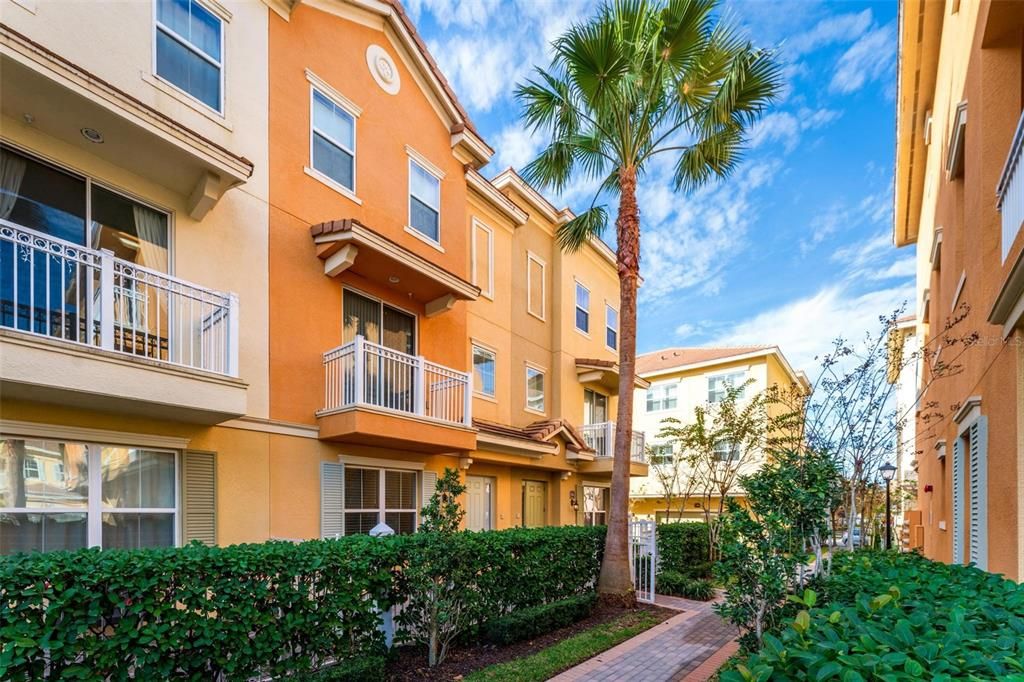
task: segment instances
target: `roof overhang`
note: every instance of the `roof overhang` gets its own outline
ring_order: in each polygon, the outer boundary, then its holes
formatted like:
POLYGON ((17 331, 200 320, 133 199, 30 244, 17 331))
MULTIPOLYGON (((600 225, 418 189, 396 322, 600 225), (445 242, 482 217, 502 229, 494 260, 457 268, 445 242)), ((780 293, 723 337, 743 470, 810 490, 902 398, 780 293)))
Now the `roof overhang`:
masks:
MULTIPOLYGON (((578 381, 585 384, 587 383, 599 385, 611 391, 617 391, 619 386, 620 378, 619 364, 611 361, 578 358, 575 363, 578 381)), ((650 386, 650 382, 636 374, 634 378, 634 384, 636 388, 646 389, 650 386)))
POLYGON ((896 129, 896 158, 894 198, 894 242, 897 247, 916 242, 920 220, 927 152, 924 132, 926 115, 932 107, 934 94, 945 3, 928 0, 905 0, 900 3, 896 129))
POLYGON ((948 181, 963 175, 967 116, 967 102, 963 101, 958 104, 955 111, 952 130, 947 148, 946 173, 948 181))
POLYGON ((32 128, 172 189, 185 198, 190 216, 200 221, 228 189, 246 182, 253 172, 253 162, 228 150, 50 50, 0 23, 0 111, 6 116, 20 121, 30 114, 32 128), (92 128, 102 133, 104 142, 97 144, 86 140, 81 132, 82 128, 92 128))
POLYGON ((465 175, 468 185, 482 198, 487 201, 489 205, 518 226, 525 224, 529 218, 529 214, 518 206, 502 193, 489 181, 485 178, 475 169, 470 166, 466 168, 465 175))
POLYGON ((557 444, 499 435, 482 431, 477 433, 477 448, 491 450, 497 452, 540 458, 546 455, 557 454, 558 450, 557 444))
POLYGON ((324 263, 324 273, 332 278, 347 270, 373 281, 377 281, 425 305, 427 317, 449 310, 457 300, 475 300, 480 294, 479 288, 427 259, 394 242, 355 219, 343 219, 317 224, 310 228, 318 256, 324 263))

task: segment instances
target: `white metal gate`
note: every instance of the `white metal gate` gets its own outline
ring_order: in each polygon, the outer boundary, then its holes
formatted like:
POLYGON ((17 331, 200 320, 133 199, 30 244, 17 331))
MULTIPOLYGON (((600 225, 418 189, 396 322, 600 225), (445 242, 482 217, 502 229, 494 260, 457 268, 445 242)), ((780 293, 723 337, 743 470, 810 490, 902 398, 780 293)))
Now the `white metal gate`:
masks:
POLYGON ((629 524, 629 558, 632 578, 637 600, 642 602, 653 603, 655 599, 655 581, 657 562, 657 554, 655 522, 651 520, 631 520, 629 524))

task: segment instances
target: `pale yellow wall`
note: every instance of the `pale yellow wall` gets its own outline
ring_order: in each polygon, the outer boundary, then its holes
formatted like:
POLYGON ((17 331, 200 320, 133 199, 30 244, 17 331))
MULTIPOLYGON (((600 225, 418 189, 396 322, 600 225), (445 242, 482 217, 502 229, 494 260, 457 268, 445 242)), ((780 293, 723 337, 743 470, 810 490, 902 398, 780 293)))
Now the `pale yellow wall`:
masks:
POLYGON ((229 1, 221 3, 231 17, 224 25, 225 117, 204 110, 153 77, 154 2, 68 2, 37 0, 19 5, 11 0, 0 0, 0 19, 8 26, 226 149, 253 161, 254 173, 242 188, 229 190, 206 217, 198 222, 189 217, 186 197, 102 159, 78 146, 43 134, 22 120, 0 119, 0 138, 153 204, 172 213, 171 256, 172 274, 205 287, 238 294, 240 301, 240 377, 248 383, 248 415, 266 417, 268 408, 267 226, 268 222, 267 129, 267 6, 257 2, 229 1), (23 4, 34 6, 34 13, 24 9, 23 4))

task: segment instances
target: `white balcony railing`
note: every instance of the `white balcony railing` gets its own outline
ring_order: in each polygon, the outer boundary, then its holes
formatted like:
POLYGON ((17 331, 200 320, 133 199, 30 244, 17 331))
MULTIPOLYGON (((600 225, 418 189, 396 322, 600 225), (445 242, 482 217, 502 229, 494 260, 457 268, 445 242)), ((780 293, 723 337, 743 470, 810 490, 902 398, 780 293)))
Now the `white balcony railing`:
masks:
POLYGON ((119 258, 107 250, 96 250, 62 240, 0 219, 0 327, 176 365, 238 377, 238 300, 236 295, 217 292, 119 258))
POLYGON ((1021 114, 997 187, 997 208, 1001 214, 1002 259, 1004 262, 1024 220, 1024 172, 1022 160, 1024 156, 1024 113, 1021 114))
POLYGON ((366 340, 358 335, 355 340, 324 353, 325 381, 325 405, 321 414, 357 406, 368 406, 469 427, 472 423, 471 410, 472 392, 470 375, 426 360, 421 356, 412 356, 366 340))
MULTIPOLYGON (((595 450, 595 457, 602 458, 609 458, 614 456, 614 449, 616 426, 615 422, 609 421, 595 424, 583 425, 582 430, 582 435, 589 446, 595 450)), ((633 431, 631 437, 630 457, 632 461, 645 463, 644 448, 644 433, 639 431, 633 431)))

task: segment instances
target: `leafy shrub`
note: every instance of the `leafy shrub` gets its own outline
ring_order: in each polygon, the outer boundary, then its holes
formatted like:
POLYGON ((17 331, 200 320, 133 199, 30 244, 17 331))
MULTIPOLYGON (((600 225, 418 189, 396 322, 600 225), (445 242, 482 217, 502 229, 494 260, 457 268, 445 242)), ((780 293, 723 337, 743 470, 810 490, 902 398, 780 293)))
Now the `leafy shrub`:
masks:
MULTIPOLYGON (((407 602, 410 589, 403 569, 418 562, 427 534, 378 538, 359 536, 299 543, 275 542, 224 547, 191 546, 176 549, 114 550, 22 554, 0 559, 0 680, 124 678, 132 668, 137 679, 242 679, 257 675, 304 675, 329 659, 355 659, 380 652, 383 642, 375 601, 383 606, 407 602)), ((447 551, 468 567, 461 589, 471 590, 470 611, 474 625, 491 617, 593 591, 600 565, 605 528, 564 527, 449 534, 447 551)))
POLYGON ((386 670, 387 658, 383 655, 368 655, 357 658, 344 660, 332 665, 323 667, 315 673, 305 677, 312 682, 382 682, 387 678, 386 670))
POLYGON ((706 523, 661 523, 656 526, 656 539, 660 570, 680 573, 689 578, 709 578, 712 573, 712 566, 709 560, 709 531, 706 523))
POLYGON ((804 607, 778 635, 766 634, 763 649, 719 676, 725 682, 759 679, 838 679, 847 680, 924 678, 932 680, 1018 678, 1024 673, 1024 586, 972 567, 954 566, 929 561, 915 554, 856 552, 837 554, 831 576, 820 581, 823 599, 810 590, 794 601, 804 607))
POLYGON ((663 571, 658 574, 656 583, 658 593, 702 601, 708 601, 714 597, 714 586, 711 580, 700 578, 690 578, 676 571, 663 571))
POLYGON ((596 593, 576 596, 550 603, 518 610, 506 616, 487 622, 484 627, 485 638, 492 643, 504 645, 532 638, 571 624, 586 618, 593 610, 597 601, 596 593))

